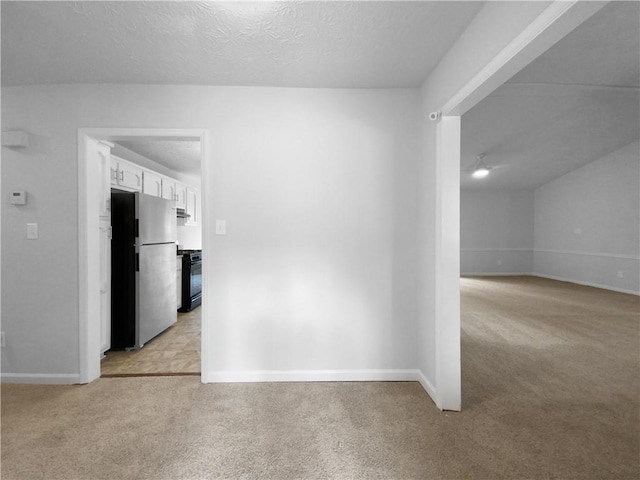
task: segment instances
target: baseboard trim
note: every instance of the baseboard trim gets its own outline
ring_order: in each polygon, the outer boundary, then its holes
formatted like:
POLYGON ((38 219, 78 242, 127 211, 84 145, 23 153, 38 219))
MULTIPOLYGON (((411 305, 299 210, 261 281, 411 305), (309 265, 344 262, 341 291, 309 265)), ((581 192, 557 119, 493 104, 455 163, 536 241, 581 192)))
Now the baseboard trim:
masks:
POLYGON ((426 392, 431 398, 434 403, 442 410, 438 404, 436 397, 436 390, 432 383, 425 376, 421 370, 417 370, 418 377, 418 381, 426 392))
POLYGON ((609 286, 592 282, 587 282, 556 276, 538 273, 530 273, 531 276, 566 282, 586 286, 598 288, 606 290, 614 291, 620 293, 630 294, 640 296, 640 291, 636 291, 627 289, 623 289, 609 286))
POLYGON ((2 373, 0 376, 0 382, 5 383, 41 384, 80 384, 80 374, 28 374, 6 373, 2 373))
POLYGON ((420 370, 406 369, 368 369, 366 370, 295 370, 261 371, 217 371, 209 372, 206 376, 206 383, 221 383, 284 382, 365 381, 420 381, 420 370))
POLYGON ((622 254, 618 254, 603 252, 596 252, 574 251, 565 250, 543 249, 534 249, 534 253, 543 253, 559 255, 567 255, 588 256, 608 258, 624 259, 633 260, 640 260, 640 256, 636 255, 622 254))
MULTIPOLYGON (((268 382, 292 382, 367 381, 417 381, 436 404, 436 389, 421 371, 416 369, 380 369, 378 370, 306 370, 284 371, 236 371, 208 372, 205 383, 245 383, 268 382)), ((46 384, 81 384, 79 374, 25 374, 1 373, 0 378, 1 383, 46 384)))
POLYGON ((482 252, 486 253, 501 252, 534 252, 534 248, 460 248, 461 252, 482 252))
POLYGON ((533 254, 540 253, 563 255, 592 256, 597 257, 636 260, 640 260, 640 255, 610 253, 606 252, 592 252, 568 250, 542 249, 530 248, 460 248, 461 253, 496 253, 529 252, 533 254))

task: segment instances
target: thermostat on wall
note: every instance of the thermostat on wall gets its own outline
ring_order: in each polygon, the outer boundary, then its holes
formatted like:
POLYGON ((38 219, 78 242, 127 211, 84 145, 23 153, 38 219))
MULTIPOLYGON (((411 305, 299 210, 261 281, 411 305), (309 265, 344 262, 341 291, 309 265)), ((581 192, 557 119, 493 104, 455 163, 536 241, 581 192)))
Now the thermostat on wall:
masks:
POLYGON ((11 192, 11 201, 10 203, 14 205, 25 205, 26 203, 26 191, 22 190, 18 191, 15 191, 11 192))

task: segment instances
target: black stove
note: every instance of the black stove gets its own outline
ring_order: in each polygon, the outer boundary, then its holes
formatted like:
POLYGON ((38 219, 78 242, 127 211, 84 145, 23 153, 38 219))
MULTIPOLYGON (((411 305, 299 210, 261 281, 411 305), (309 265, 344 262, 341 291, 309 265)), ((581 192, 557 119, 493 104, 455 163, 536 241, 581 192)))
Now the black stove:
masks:
POLYGON ((202 294, 202 250, 177 250, 177 254, 182 256, 182 305, 179 312, 187 312, 192 310, 201 304, 202 294))

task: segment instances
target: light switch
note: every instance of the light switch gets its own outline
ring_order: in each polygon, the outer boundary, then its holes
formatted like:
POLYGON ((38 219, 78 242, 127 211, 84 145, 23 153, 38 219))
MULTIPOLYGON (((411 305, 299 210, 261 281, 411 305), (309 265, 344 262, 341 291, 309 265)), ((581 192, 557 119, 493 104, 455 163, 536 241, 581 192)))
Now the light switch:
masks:
POLYGON ((216 220, 216 235, 226 235, 226 221, 224 220, 216 220))
POLYGON ((36 223, 27 223, 27 239, 38 239, 38 224, 36 223))

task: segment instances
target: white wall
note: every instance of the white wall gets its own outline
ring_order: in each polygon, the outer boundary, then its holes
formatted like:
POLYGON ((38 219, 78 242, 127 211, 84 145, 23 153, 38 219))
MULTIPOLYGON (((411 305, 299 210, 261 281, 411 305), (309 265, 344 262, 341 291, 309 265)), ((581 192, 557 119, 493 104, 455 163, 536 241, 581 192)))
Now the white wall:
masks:
POLYGON ((506 274, 515 273, 532 274, 636 294, 640 291, 640 145, 635 142, 605 157, 573 171, 532 191, 462 190, 461 195, 461 274, 506 274))
POLYGON ((461 222, 460 226, 461 248, 461 274, 530 274, 533 270, 533 252, 534 194, 533 190, 468 190, 461 190, 461 222))
POLYGON ((419 92, 415 90, 357 90, 88 85, 3 88, 2 129, 23 128, 31 134, 32 146, 20 152, 3 148, 2 192, 23 188, 29 192, 29 205, 17 208, 2 201, 2 315, 8 346, 2 349, 2 373, 72 382, 78 372, 78 291, 77 128, 86 127, 208 128, 211 133, 211 153, 207 161, 212 172, 210 217, 227 220, 227 236, 215 236, 204 248, 212 263, 212 277, 206 279, 205 299, 209 304, 212 343, 209 349, 213 378, 239 378, 256 370, 286 374, 292 370, 349 372, 409 369, 416 367, 416 276, 417 171, 419 156, 419 92), (25 222, 40 222, 40 240, 25 241, 25 222))
MULTIPOLYGON (((215 148, 214 171, 220 180, 213 191, 215 216, 227 220, 228 236, 216 238, 214 267, 218 274, 210 288, 216 317, 220 322, 212 338, 212 363, 218 379, 226 379, 235 372, 305 370, 309 371, 402 369, 415 368, 415 285, 414 274, 416 205, 416 172, 419 150, 418 91, 321 91, 268 89, 249 96, 241 89, 233 117, 219 137, 213 132, 215 148)), ((265 373, 261 378, 282 378, 265 373)))
POLYGON ((637 141, 605 157, 573 171, 535 190, 534 257, 534 272, 538 275, 628 292, 640 293, 640 143, 637 141), (623 278, 619 278, 618 272, 622 272, 623 278))
POLYGON ((460 409, 459 317, 436 320, 439 308, 452 298, 436 294, 439 276, 436 266, 436 246, 458 231, 444 230, 437 223, 452 205, 458 206, 459 190, 454 183, 438 190, 443 164, 436 159, 436 125, 426 119, 429 112, 440 108, 521 32, 550 4, 546 2, 487 2, 420 89, 420 96, 413 90, 363 91, 153 86, 73 86, 10 88, 3 91, 3 128, 24 127, 37 135, 35 148, 23 154, 12 154, 3 167, 3 190, 22 183, 38 197, 53 195, 56 201, 18 214, 2 204, 2 259, 3 315, 8 311, 15 342, 2 351, 3 371, 44 372, 77 372, 77 282, 76 127, 162 127, 207 128, 213 133, 210 165, 214 194, 210 217, 228 220, 229 234, 204 245, 216 267, 204 294, 211 302, 213 339, 210 363, 217 372, 249 372, 254 369, 320 368, 365 369, 372 371, 419 367, 422 383, 442 408, 460 409), (24 243, 21 232, 28 218, 40 218, 52 242, 24 243), (36 284, 43 296, 25 308, 21 308, 36 265, 43 273, 36 284), (47 287, 61 265, 67 268, 54 296, 47 287), (26 270, 19 270, 18 254, 40 254, 41 262, 26 260, 26 270), (8 283, 6 273, 24 272, 8 283), (29 341, 34 349, 26 352, 21 341, 29 341))

